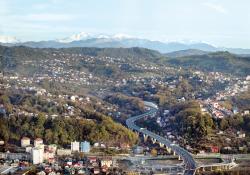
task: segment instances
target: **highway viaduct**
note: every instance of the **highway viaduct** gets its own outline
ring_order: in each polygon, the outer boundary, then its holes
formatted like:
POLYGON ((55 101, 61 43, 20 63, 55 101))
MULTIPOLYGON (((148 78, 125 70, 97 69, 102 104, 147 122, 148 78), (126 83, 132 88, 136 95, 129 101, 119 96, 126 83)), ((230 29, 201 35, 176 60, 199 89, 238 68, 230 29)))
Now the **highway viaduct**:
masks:
POLYGON ((138 127, 134 122, 145 117, 150 116, 152 117, 155 116, 158 110, 158 106, 155 104, 151 102, 146 102, 145 100, 144 104, 149 110, 143 114, 128 118, 126 121, 126 124, 128 128, 138 133, 138 134, 142 134, 144 139, 145 140, 149 138, 151 139, 153 143, 159 143, 160 147, 165 147, 169 153, 171 153, 174 155, 178 155, 178 159, 183 161, 184 166, 185 170, 184 175, 193 175, 197 172, 203 171, 207 171, 209 168, 209 171, 231 169, 231 168, 236 166, 236 165, 233 161, 231 162, 226 162, 207 165, 198 165, 196 161, 194 160, 193 155, 183 148, 178 145, 174 144, 169 140, 148 130, 147 129, 138 127))

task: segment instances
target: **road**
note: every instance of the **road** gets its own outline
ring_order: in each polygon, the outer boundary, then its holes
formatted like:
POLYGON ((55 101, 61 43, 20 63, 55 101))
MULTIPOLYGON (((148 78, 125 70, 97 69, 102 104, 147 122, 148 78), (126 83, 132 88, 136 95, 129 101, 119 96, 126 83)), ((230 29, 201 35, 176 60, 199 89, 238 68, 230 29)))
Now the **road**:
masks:
POLYGON ((185 166, 185 170, 184 175, 194 175, 197 165, 192 155, 188 151, 177 145, 172 143, 171 141, 148 130, 143 128, 138 127, 134 122, 147 116, 155 115, 158 110, 158 107, 154 104, 149 102, 145 102, 145 106, 149 108, 149 109, 146 113, 136 116, 130 118, 126 120, 126 125, 131 129, 138 132, 148 136, 151 138, 155 139, 155 140, 169 148, 182 158, 185 166))

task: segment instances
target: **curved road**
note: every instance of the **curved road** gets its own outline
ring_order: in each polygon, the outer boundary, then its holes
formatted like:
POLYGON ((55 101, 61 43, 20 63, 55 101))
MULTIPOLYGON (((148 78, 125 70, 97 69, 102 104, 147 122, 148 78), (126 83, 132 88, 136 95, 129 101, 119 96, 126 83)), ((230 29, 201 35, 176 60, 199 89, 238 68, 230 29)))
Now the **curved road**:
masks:
POLYGON ((185 170, 184 175, 194 175, 197 165, 191 154, 186 150, 179 146, 174 144, 169 140, 165 138, 147 130, 148 129, 143 129, 139 127, 135 124, 135 121, 145 117, 147 116, 154 115, 158 110, 158 106, 150 102, 144 102, 147 107, 149 108, 149 111, 143 114, 136 116, 130 118, 126 120, 126 125, 131 129, 138 132, 148 136, 156 140, 160 143, 164 144, 166 147, 171 148, 172 152, 173 151, 183 159, 185 166, 185 170))

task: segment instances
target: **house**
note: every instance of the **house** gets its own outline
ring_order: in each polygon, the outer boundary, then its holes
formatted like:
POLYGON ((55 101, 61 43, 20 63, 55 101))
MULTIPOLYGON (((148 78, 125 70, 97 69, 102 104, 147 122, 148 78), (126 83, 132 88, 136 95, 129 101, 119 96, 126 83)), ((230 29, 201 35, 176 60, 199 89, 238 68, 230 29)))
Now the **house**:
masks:
POLYGON ((92 164, 92 163, 96 163, 97 159, 96 157, 88 157, 89 162, 92 164))
POLYGON ((37 147, 38 147, 38 146, 43 144, 43 139, 39 138, 36 138, 34 141, 34 146, 37 147))
POLYGON ((75 102, 76 98, 76 96, 71 96, 70 99, 72 102, 75 102))
POLYGON ((25 147, 30 145, 30 138, 26 137, 23 137, 21 140, 21 147, 25 147))
POLYGON ((237 133, 237 137, 240 138, 245 138, 245 133, 238 131, 237 133))
POLYGON ((130 147, 131 146, 127 143, 120 143, 120 148, 123 149, 129 149, 130 147))
POLYGON ((113 162, 111 158, 105 158, 101 160, 100 159, 100 163, 101 167, 107 166, 108 168, 111 167, 113 162))
POLYGON ((96 167, 93 169, 93 173, 95 174, 99 174, 100 173, 100 169, 96 167))
POLYGON ((220 151, 219 147, 217 146, 210 146, 210 152, 215 153, 219 153, 220 151))
POLYGON ((245 110, 243 114, 246 115, 250 114, 249 110, 245 110))
POLYGON ((71 149, 57 149, 57 155, 60 156, 66 156, 71 155, 71 149))
POLYGON ((0 146, 5 144, 4 140, 0 140, 0 146))

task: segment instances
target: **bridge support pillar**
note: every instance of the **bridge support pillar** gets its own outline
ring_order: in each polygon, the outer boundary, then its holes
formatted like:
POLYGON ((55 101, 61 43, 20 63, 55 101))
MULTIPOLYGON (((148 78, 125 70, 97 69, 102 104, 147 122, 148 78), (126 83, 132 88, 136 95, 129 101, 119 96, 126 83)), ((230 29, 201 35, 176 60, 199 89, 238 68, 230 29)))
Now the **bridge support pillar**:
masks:
POLYGON ((168 147, 166 148, 168 153, 170 154, 171 152, 171 148, 168 147))
POLYGON ((205 167, 202 167, 202 172, 206 171, 205 170, 205 167))
POLYGON ((151 139, 153 143, 154 145, 156 143, 156 139, 153 138, 151 139))
POLYGON ((148 138, 148 135, 143 134, 145 135, 143 135, 144 141, 145 142, 146 142, 148 138))
POLYGON ((159 143, 159 144, 161 148, 165 146, 164 145, 163 143, 159 143))
POLYGON ((198 173, 200 173, 200 169, 199 168, 195 171, 198 173))
POLYGON ((178 160, 181 161, 182 160, 180 155, 179 157, 178 155, 178 160))
POLYGON ((176 152, 174 151, 173 150, 173 155, 176 156, 176 152))

